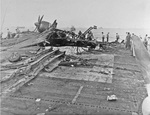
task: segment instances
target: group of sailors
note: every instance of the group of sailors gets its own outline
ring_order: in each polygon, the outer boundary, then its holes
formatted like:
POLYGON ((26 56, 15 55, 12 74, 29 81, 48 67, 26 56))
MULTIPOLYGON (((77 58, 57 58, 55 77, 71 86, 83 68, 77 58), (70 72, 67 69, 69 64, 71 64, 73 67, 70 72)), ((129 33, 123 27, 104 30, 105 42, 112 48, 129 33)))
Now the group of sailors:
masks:
MULTIPOLYGON (((10 31, 7 27, 7 34, 5 38, 4 39, 17 38, 19 37, 20 32, 19 28, 16 28, 16 32, 14 33, 10 32, 10 31)), ((3 38, 3 33, 1 31, 0 38, 3 38)), ((5 36, 5 35, 4 34, 4 36, 5 36)))
MULTIPOLYGON (((101 40, 102 44, 100 42, 99 47, 99 49, 106 49, 106 44, 109 43, 110 43, 109 40, 110 38, 109 31, 106 35, 106 41, 105 38, 104 32, 102 32, 102 42, 101 40)), ((119 43, 119 41, 120 37, 118 33, 116 33, 116 40, 112 43, 119 43)))
MULTIPOLYGON (((125 42, 125 48, 127 49, 131 49, 131 48, 132 42, 131 44, 132 40, 131 39, 133 35, 134 37, 134 33, 133 32, 131 36, 131 33, 130 32, 126 32, 126 34, 127 34, 125 39, 126 40, 123 40, 122 39, 123 42, 120 42, 123 43, 125 42)), ((102 43, 106 43, 104 42, 108 43, 110 38, 110 37, 109 33, 110 35, 109 31, 106 35, 106 38, 104 32, 102 32, 102 36, 101 40, 102 38, 102 43)), ((142 41, 147 50, 149 49, 148 46, 148 40, 149 42, 148 37, 148 36, 147 33, 142 41)), ((94 38, 93 33, 90 31, 89 31, 86 37, 87 40, 93 40, 94 38)), ((115 43, 119 43, 119 41, 120 37, 118 33, 116 33, 116 38, 115 43)), ((78 34, 81 35, 82 35, 82 33, 80 30, 78 34)))
MULTIPOLYGON (((79 31, 78 34, 82 39, 82 37, 90 41, 93 40, 94 40, 94 36, 92 32, 93 31, 89 31, 86 35, 82 36, 83 35, 81 31, 79 31)), ((109 32, 106 34, 106 41, 105 38, 104 32, 102 32, 102 42, 104 43, 105 42, 109 42, 110 37, 109 32)), ((118 42, 120 38, 119 34, 117 32, 116 34, 116 38, 115 42, 118 42)))
MULTIPOLYGON (((110 39, 109 32, 106 34, 106 41, 105 38, 104 32, 102 32, 102 43, 107 42, 109 42, 109 37, 110 39)), ((117 32, 116 34, 116 38, 115 42, 118 43, 120 38, 119 34, 117 32)))
MULTIPOLYGON (((22 33, 18 27, 15 29, 15 32, 11 32, 9 28, 7 28, 7 33, 5 33, 1 32, 0 34, 0 38, 3 39, 8 39, 15 38, 19 38, 21 34, 22 33)), ((29 28, 27 31, 23 31, 26 32, 30 32, 29 28)))
MULTIPOLYGON (((131 37, 131 35, 130 32, 127 32, 126 41, 125 47, 128 49, 132 48, 131 47, 131 40, 132 36, 134 36, 134 35, 133 33, 131 37)), ((148 38, 149 40, 147 33, 144 38, 143 40, 141 36, 140 38, 143 43, 143 44, 147 50, 149 50, 148 45, 148 40, 149 42, 148 38)))
MULTIPOLYGON (((125 48, 127 49, 130 49, 131 47, 131 39, 133 35, 134 37, 134 33, 132 33, 132 36, 130 32, 126 32, 127 36, 126 34, 125 44, 125 48)), ((110 39, 109 32, 106 34, 106 41, 105 38, 104 32, 102 32, 102 43, 107 42, 109 42, 109 37, 110 39)), ((148 43, 149 39, 148 41, 148 36, 147 33, 142 41, 147 50, 148 50, 148 43)), ((94 37, 92 32, 91 31, 87 34, 87 38, 88 40, 92 40, 94 37)), ((116 38, 115 42, 118 43, 119 43, 119 41, 120 37, 118 33, 116 33, 116 38)), ((124 40, 123 41, 124 43, 124 40)))
MULTIPOLYGON (((105 36, 103 31, 102 33, 102 41, 104 44, 105 40, 105 36)), ((106 38, 107 40, 105 41, 109 42, 109 31, 106 36, 106 38)))

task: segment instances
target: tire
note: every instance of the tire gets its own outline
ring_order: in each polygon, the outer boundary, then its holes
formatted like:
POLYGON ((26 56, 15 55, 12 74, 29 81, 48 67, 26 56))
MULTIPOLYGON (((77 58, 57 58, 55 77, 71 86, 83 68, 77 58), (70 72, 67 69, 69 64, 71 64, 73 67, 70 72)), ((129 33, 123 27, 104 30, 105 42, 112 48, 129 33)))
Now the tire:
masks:
POLYGON ((11 62, 17 62, 21 60, 21 55, 19 53, 15 52, 13 53, 12 54, 9 58, 8 60, 11 62))

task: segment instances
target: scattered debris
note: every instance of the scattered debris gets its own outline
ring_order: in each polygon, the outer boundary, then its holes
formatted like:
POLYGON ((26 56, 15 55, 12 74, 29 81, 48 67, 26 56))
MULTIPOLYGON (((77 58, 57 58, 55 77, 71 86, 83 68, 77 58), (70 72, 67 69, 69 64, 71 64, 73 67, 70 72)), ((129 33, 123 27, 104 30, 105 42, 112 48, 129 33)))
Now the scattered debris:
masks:
POLYGON ((117 101, 117 99, 118 99, 116 95, 109 95, 111 96, 107 96, 107 101, 117 101))
POLYGON ((104 87, 104 91, 110 91, 110 88, 104 87))
POLYGON ((39 102, 42 100, 39 98, 38 98, 34 101, 39 102))
POLYGON ((71 65, 71 67, 74 67, 74 65, 71 65))
POLYGON ((35 57, 31 57, 31 58, 26 59, 24 63, 24 65, 26 65, 34 61, 35 59, 35 57))
POLYGON ((59 62, 60 64, 62 60, 60 58, 60 60, 54 63, 55 64, 51 63, 43 69, 46 71, 47 72, 51 72, 56 69, 59 65, 59 62))
POLYGON ((3 82, 11 78, 11 74, 10 74, 6 75, 6 76, 1 78, 0 81, 1 82, 3 82))
POLYGON ((51 107, 49 107, 49 112, 52 111, 53 111, 65 105, 65 104, 62 103, 62 104, 55 105, 51 107))
POLYGON ((27 86, 30 86, 34 84, 31 82, 27 84, 29 85, 27 86))
POLYGON ((44 110, 47 111, 49 111, 49 109, 44 110))

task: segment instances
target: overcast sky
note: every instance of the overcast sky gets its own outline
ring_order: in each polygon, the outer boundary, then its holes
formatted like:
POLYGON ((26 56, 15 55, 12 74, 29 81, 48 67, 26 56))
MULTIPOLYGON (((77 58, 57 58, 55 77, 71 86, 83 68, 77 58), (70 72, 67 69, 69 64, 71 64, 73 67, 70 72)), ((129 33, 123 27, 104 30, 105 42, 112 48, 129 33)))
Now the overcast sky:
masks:
POLYGON ((34 26, 34 22, 36 22, 39 15, 44 15, 44 20, 51 22, 53 22, 56 18, 58 23, 58 27, 70 27, 73 25, 76 27, 88 27, 92 25, 97 25, 98 27, 111 28, 150 28, 150 0, 1 0, 1 26, 2 24, 4 29, 4 27, 19 26, 23 26, 30 27, 34 26))

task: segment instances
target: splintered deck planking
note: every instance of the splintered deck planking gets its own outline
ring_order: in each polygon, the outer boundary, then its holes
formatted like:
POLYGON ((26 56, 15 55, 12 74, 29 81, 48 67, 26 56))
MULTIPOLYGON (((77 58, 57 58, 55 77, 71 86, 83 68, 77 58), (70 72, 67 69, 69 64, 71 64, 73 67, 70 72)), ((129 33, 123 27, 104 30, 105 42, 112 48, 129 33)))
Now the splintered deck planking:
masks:
MULTIPOLYGON (((138 66, 134 57, 130 56, 130 52, 123 49, 121 49, 116 54, 112 54, 114 58, 113 57, 113 62, 112 66, 113 72, 111 75, 111 82, 106 82, 93 80, 75 79, 77 78, 71 79, 76 76, 71 72, 73 72, 84 78, 83 73, 83 67, 69 67, 72 71, 66 67, 59 67, 50 73, 45 72, 41 72, 36 78, 16 92, 9 95, 10 96, 2 101, 2 112, 5 114, 41 114, 83 114, 88 114, 111 115, 132 115, 136 113, 141 114, 140 109, 141 104, 142 100, 146 95, 146 91, 144 87, 144 81, 140 72, 140 68, 138 66), (112 94, 116 95, 118 99, 117 101, 107 101, 107 96, 112 94), (57 72, 62 70, 67 72, 66 77, 62 78, 63 74, 57 72), (36 102, 37 99, 40 99, 40 101, 36 102), (127 68, 125 69, 118 69, 120 68, 127 68)), ((81 55, 81 58, 85 57, 91 59, 97 58, 97 61, 93 61, 92 63, 103 64, 105 60, 103 60, 103 63, 98 59, 102 59, 102 55, 99 54, 94 57, 94 55, 91 55, 88 57, 81 55)), ((89 71, 93 68, 97 70, 97 67, 92 67, 87 69, 85 72, 89 71)), ((102 73, 100 73, 95 75, 100 77, 102 73)), ((110 68, 105 68, 108 69, 110 68)))

